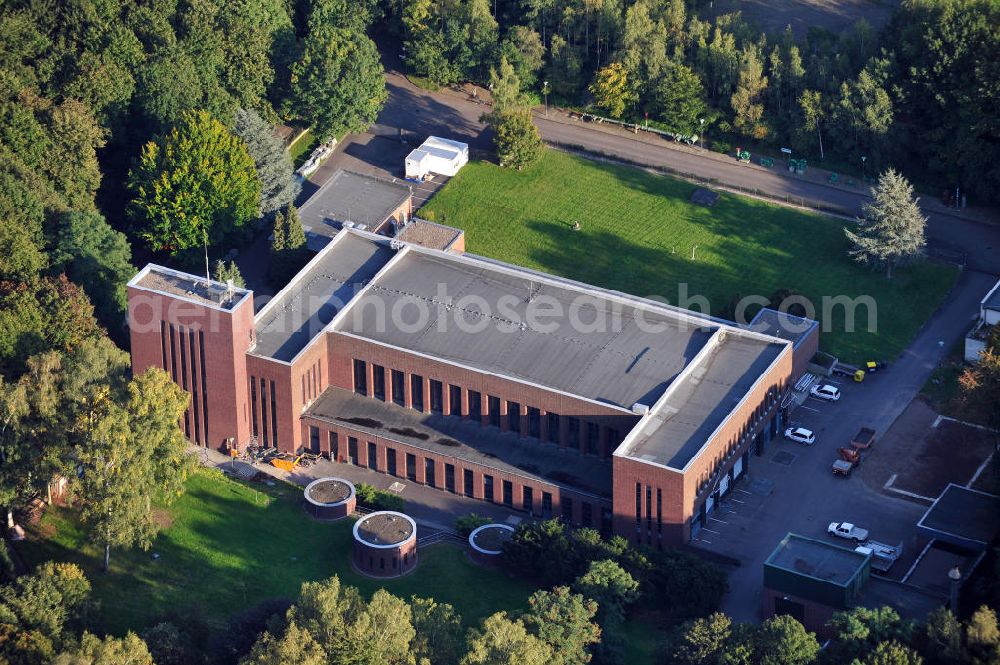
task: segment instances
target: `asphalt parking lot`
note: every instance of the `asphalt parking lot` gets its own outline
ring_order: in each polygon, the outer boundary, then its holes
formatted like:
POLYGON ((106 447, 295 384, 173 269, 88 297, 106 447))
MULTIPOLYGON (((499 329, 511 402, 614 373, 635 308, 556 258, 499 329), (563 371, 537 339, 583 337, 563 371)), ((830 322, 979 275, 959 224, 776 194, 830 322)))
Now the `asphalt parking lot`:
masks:
MULTIPOLYGON (((779 437, 767 445, 763 455, 751 457, 748 470, 692 542, 693 546, 739 560, 740 564, 731 574, 730 586, 740 592, 727 594, 722 610, 739 620, 756 620, 759 616, 763 563, 781 539, 790 532, 851 546, 848 542, 826 534, 829 522, 849 521, 868 529, 873 540, 893 544, 903 543, 904 555, 892 568, 889 577, 900 579, 926 543, 917 536, 916 524, 927 505, 871 489, 855 473, 847 478, 834 475, 830 468, 837 455, 837 448, 848 446, 859 427, 872 424, 865 420, 870 400, 869 393, 880 377, 873 374, 862 384, 836 377, 825 382, 835 383, 842 393, 841 399, 833 404, 809 397, 790 414, 792 423, 813 430, 817 441, 809 447, 779 437)), ((881 454, 877 438, 872 448, 865 452, 862 463, 881 454)))

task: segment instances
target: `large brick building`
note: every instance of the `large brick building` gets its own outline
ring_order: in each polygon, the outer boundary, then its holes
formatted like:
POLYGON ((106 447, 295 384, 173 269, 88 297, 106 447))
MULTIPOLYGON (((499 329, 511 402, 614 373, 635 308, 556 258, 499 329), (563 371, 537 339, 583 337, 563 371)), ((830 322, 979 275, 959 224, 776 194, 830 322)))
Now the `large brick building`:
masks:
POLYGON ((463 253, 459 248, 445 252, 346 228, 335 236, 287 286, 254 314, 253 293, 149 264, 128 284, 133 368, 137 374, 152 366, 165 368, 193 398, 181 425, 192 442, 209 447, 258 445, 288 451, 309 450, 404 479, 543 516, 554 515, 656 546, 685 543, 704 521, 718 499, 778 434, 783 419, 782 404, 799 366, 816 351, 816 327, 796 343, 699 314, 463 253))

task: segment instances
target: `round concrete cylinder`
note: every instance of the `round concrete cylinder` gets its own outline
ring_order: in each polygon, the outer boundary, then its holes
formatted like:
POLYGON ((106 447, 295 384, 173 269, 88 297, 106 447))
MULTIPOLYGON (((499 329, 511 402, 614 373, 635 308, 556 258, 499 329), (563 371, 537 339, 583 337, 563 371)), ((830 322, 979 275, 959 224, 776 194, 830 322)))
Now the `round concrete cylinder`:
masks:
POLYGON ((380 511, 368 515, 358 520, 354 526, 354 546, 353 559, 357 568, 366 574, 378 577, 394 577, 404 575, 413 570, 417 563, 417 529, 414 520, 405 514, 393 511, 380 511))
POLYGON ((502 545, 514 535, 515 529, 509 525, 491 523, 480 526, 471 532, 468 539, 472 558, 478 562, 487 565, 497 565, 502 554, 502 545))
POLYGON ((350 482, 339 478, 328 477, 315 480, 305 487, 304 494, 306 508, 316 519, 331 520, 336 520, 344 518, 354 512, 356 504, 355 486, 350 482))

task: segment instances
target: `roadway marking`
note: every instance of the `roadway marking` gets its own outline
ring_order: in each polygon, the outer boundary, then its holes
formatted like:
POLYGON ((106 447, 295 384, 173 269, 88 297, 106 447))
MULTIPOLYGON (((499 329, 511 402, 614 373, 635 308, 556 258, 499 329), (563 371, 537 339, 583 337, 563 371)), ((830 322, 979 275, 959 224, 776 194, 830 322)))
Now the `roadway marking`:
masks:
POLYGON ((702 527, 701 530, 707 532, 712 533, 717 535, 721 535, 721 532, 711 530, 706 527, 702 527))
POLYGON ((708 544, 712 544, 712 541, 710 541, 700 538, 695 538, 694 540, 708 544))
POLYGON ((728 500, 736 503, 743 504, 746 502, 730 498, 730 499, 728 500))
POLYGON ((724 524, 728 524, 729 523, 725 521, 717 518, 711 517, 708 518, 719 522, 724 524))
POLYGON ((751 493, 746 491, 739 488, 738 488, 734 491, 736 491, 752 496, 752 494, 751 493))
POLYGON ((819 413, 821 412, 817 409, 810 407, 804 405, 804 404, 799 407, 800 408, 805 409, 814 412, 819 413))

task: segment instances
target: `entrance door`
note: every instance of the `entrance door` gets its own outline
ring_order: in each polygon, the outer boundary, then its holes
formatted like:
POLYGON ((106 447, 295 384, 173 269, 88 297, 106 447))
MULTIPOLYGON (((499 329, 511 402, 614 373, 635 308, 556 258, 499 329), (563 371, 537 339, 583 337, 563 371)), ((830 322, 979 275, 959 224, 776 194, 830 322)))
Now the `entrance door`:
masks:
POLYGON ((727 491, 728 491, 730 483, 730 478, 728 473, 722 477, 719 484, 718 495, 720 497, 724 496, 727 491))
POLYGON ((744 457, 742 456, 736 460, 733 469, 733 480, 738 479, 742 475, 744 468, 744 457))

